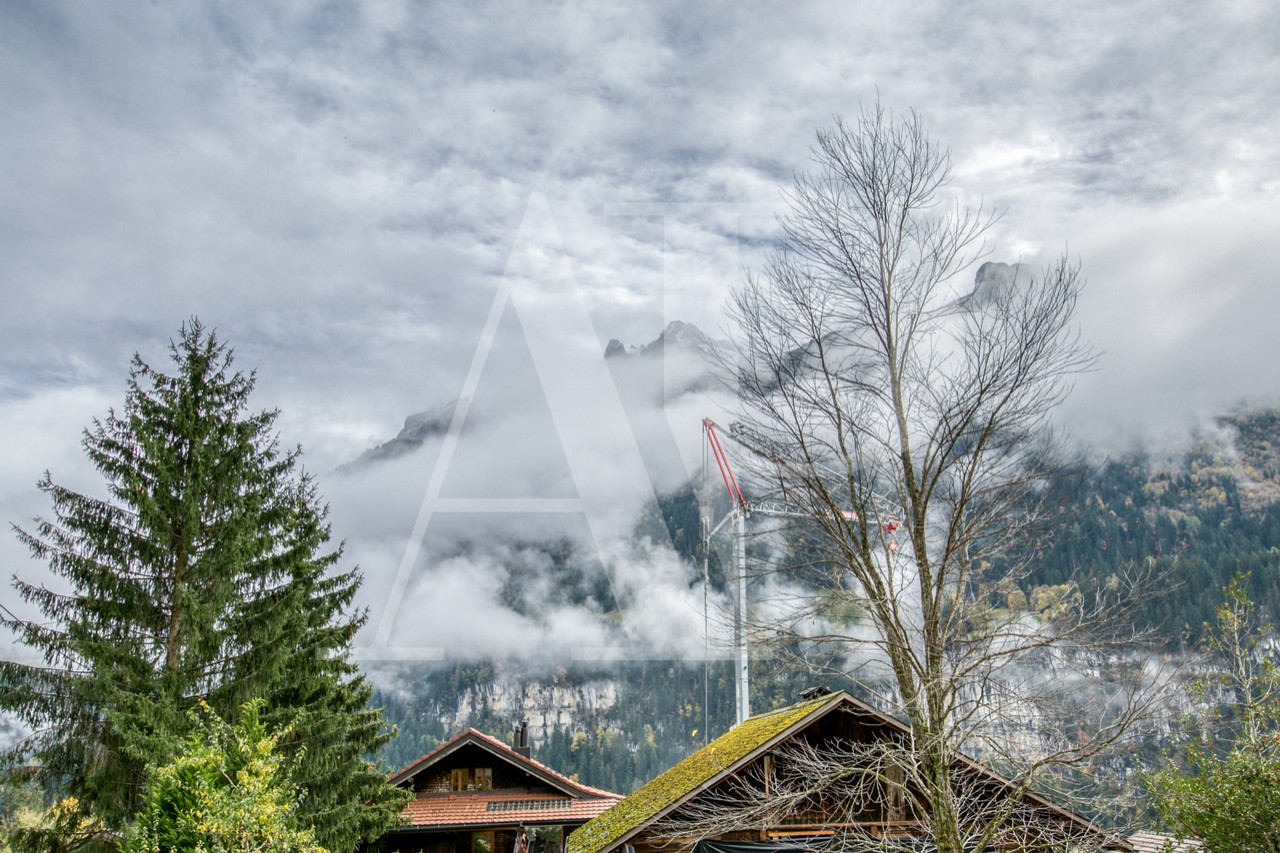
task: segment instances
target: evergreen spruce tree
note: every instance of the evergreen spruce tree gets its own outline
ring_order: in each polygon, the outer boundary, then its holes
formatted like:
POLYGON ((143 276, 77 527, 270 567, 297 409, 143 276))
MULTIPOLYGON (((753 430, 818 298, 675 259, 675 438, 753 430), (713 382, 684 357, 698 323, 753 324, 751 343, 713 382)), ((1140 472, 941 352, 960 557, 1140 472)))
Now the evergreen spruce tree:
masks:
POLYGON ((18 714, 36 733, 6 755, 6 767, 38 766, 47 783, 63 788, 109 828, 122 829, 139 809, 147 764, 161 764, 176 751, 190 727, 190 711, 202 700, 228 721, 249 699, 262 698, 270 710, 265 723, 292 731, 281 744, 302 797, 300 815, 329 850, 344 851, 385 828, 397 814, 403 797, 365 757, 390 740, 379 711, 367 710, 370 689, 349 658, 350 645, 365 616, 348 612, 361 579, 355 570, 337 570, 342 548, 328 550, 327 508, 299 464, 299 450, 282 450, 272 429, 278 412, 248 409, 256 377, 232 370, 232 351, 193 318, 170 346, 173 374, 162 373, 134 355, 124 408, 84 431, 83 448, 106 482, 100 497, 59 486, 46 471, 39 487, 50 497, 53 514, 16 534, 69 590, 14 578, 15 587, 43 618, 0 620, 43 658, 41 666, 0 661, 0 709, 18 714))

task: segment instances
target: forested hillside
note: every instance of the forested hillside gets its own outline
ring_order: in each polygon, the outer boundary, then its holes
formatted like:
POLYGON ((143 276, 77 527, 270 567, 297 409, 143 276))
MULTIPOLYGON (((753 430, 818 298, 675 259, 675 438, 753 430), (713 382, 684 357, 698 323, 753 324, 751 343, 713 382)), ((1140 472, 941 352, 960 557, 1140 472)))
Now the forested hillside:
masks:
POLYGON ((724 730, 733 719, 733 687, 728 666, 717 662, 706 674, 701 664, 657 661, 557 669, 549 673, 499 666, 487 661, 476 664, 421 664, 401 671, 403 690, 381 692, 375 700, 385 703, 385 717, 399 727, 400 735, 383 753, 388 767, 401 767, 422 756, 465 727, 474 727, 508 741, 515 721, 529 719, 534 758, 583 781, 608 790, 629 792, 684 756, 724 730))
POLYGON ((1145 611, 1146 623, 1169 641, 1192 643, 1212 617, 1222 588, 1238 573, 1248 574, 1246 588, 1252 600, 1271 610, 1280 602, 1280 503, 1277 499, 1280 471, 1276 450, 1280 445, 1280 414, 1268 411, 1221 418, 1219 435, 1198 435, 1184 451, 1164 458, 1143 450, 1115 458, 1088 472, 1068 511, 1068 525, 1040 544, 1040 558, 1023 592, 1032 608, 1038 591, 1069 582, 1078 582, 1085 591, 1135 567, 1145 568, 1160 581, 1145 611))

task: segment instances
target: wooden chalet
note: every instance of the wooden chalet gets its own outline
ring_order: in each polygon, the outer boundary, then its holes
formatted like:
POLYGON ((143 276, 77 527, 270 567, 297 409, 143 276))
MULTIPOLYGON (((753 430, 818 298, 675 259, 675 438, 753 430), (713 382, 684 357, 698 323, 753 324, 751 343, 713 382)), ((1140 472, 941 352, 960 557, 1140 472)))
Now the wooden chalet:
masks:
MULTIPOLYGON (((898 849, 924 851, 934 849, 927 839, 923 800, 896 786, 881 786, 879 795, 868 795, 865 787, 857 798, 826 792, 764 820, 746 819, 734 826, 732 807, 725 811, 731 818, 713 829, 705 822, 707 813, 747 798, 766 801, 771 780, 783 779, 784 764, 805 747, 877 743, 875 739, 907 737, 908 726, 842 691, 812 699, 780 710, 751 717, 645 785, 570 835, 565 853, 816 853, 821 850, 898 849)), ((1130 842, 1110 835, 1084 818, 1031 793, 1017 792, 1009 780, 967 758, 959 769, 979 802, 1014 804, 1021 818, 1020 829, 1007 833, 987 849, 1020 851, 1076 849, 1134 852, 1130 842)))
POLYGON ((516 748, 470 728, 389 777, 392 784, 412 790, 415 795, 403 811, 404 824, 383 836, 369 850, 386 853, 561 853, 567 834, 620 801, 621 796, 576 782, 530 758, 526 725, 517 730, 516 748))

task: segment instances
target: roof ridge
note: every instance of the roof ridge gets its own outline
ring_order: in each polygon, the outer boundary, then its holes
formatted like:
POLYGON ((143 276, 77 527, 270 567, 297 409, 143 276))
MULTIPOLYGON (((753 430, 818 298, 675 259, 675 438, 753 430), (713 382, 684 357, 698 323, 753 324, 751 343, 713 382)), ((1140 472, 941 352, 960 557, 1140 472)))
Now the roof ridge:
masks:
POLYGON ((497 748, 509 760, 518 765, 523 764, 551 777, 559 785, 570 788, 586 797, 615 800, 620 800, 624 797, 619 794, 584 784, 529 756, 525 756, 499 738, 469 726, 454 736, 414 761, 387 776, 389 780, 398 780, 396 784, 400 783, 409 771, 425 763, 434 756, 452 748, 467 737, 471 737, 492 748, 497 748))
POLYGON ((757 720, 779 714, 797 710, 801 707, 811 705, 818 705, 826 702, 846 692, 844 691, 833 691, 823 695, 803 700, 799 702, 754 715, 748 719, 757 720))

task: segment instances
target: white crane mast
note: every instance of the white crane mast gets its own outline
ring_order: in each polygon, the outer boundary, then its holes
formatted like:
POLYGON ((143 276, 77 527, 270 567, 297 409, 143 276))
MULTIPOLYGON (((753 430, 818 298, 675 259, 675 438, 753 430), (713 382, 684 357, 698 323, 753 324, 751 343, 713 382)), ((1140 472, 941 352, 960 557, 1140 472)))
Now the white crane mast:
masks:
MULTIPOLYGON (((755 514, 789 517, 806 517, 805 513, 781 503, 768 501, 747 501, 743 495, 718 436, 716 424, 709 418, 702 421, 706 444, 715 460, 730 497, 732 508, 726 516, 713 525, 709 505, 700 513, 704 534, 704 591, 709 580, 707 565, 711 539, 728 523, 732 523, 733 529, 732 547, 735 591, 733 638, 735 670, 735 725, 740 724, 750 716, 749 679, 749 653, 746 624, 747 590, 746 547, 745 523, 748 515, 755 514)), ((704 631, 706 622, 706 599, 704 593, 704 631)))

